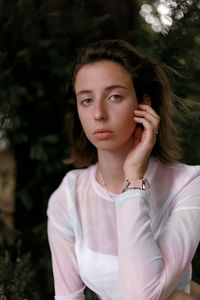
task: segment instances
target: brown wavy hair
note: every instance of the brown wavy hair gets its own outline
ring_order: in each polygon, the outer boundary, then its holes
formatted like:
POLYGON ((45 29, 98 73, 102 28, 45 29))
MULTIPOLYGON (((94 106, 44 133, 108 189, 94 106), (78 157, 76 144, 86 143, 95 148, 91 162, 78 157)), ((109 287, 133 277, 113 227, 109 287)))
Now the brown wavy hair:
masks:
POLYGON ((121 40, 102 40, 91 44, 81 52, 77 59, 73 72, 71 90, 73 97, 69 97, 66 118, 66 126, 68 137, 68 146, 70 158, 65 161, 66 163, 81 167, 88 166, 97 162, 97 150, 90 142, 85 135, 78 117, 74 88, 74 84, 78 71, 85 65, 104 60, 111 60, 120 64, 131 74, 137 97, 139 103, 142 102, 144 94, 149 94, 151 98, 151 105, 160 117, 160 125, 156 143, 152 151, 152 155, 156 157, 162 162, 166 164, 172 163, 181 158, 182 153, 177 136, 177 127, 173 121, 173 115, 176 114, 176 106, 173 102, 180 102, 180 99, 173 94, 169 80, 169 75, 175 72, 172 68, 141 54, 128 42, 121 40))

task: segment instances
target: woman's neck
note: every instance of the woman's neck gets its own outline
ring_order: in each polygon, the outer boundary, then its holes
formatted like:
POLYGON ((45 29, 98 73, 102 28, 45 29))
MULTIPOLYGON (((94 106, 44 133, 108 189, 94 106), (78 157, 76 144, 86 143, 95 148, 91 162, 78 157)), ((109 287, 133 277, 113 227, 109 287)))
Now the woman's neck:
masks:
POLYGON ((127 154, 126 152, 116 152, 98 151, 98 165, 96 174, 96 178, 98 182, 102 185, 106 185, 104 187, 109 191, 115 193, 121 193, 122 190, 125 182, 124 171, 123 167, 127 154))

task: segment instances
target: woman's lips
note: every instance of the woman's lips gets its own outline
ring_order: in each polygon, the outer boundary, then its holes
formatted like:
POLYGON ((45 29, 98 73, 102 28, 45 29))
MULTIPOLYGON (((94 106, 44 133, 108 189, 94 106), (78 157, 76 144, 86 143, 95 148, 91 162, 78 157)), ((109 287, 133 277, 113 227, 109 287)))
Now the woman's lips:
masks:
POLYGON ((111 130, 105 129, 100 129, 96 130, 93 134, 93 136, 97 139, 101 140, 108 139, 113 136, 113 132, 111 130))

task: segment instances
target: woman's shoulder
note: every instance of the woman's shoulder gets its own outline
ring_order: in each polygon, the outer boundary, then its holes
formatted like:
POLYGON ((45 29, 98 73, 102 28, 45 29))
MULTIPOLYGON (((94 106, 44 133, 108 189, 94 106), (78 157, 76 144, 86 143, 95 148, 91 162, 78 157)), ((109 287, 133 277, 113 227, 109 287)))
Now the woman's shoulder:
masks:
POLYGON ((50 196, 48 203, 47 214, 50 215, 60 215, 61 211, 63 213, 64 211, 69 213, 73 208, 74 207, 74 203, 75 197, 77 190, 77 188, 84 181, 88 180, 89 174, 92 170, 93 170, 94 166, 90 166, 90 167, 83 169, 77 169, 71 170, 68 172, 66 174, 59 185, 53 192, 50 196))
POLYGON ((67 172, 62 181, 62 183, 69 185, 74 184, 78 182, 89 178, 91 173, 93 172, 96 167, 96 165, 92 165, 86 168, 78 169, 69 170, 71 171, 67 172))
POLYGON ((184 179, 186 177, 191 179, 195 177, 200 175, 200 166, 198 165, 189 165, 184 163, 178 162, 175 163, 168 166, 169 172, 175 173, 174 174, 178 177, 182 177, 183 175, 184 179))
POLYGON ((189 195, 189 197, 200 194, 200 166, 196 165, 188 165, 180 162, 176 162, 172 164, 165 164, 161 162, 157 159, 153 159, 153 163, 151 168, 153 175, 150 182, 151 190, 151 195, 152 205, 157 214, 159 211, 159 218, 156 214, 156 224, 160 219, 172 203, 181 203, 182 199, 187 198, 186 195, 189 195))
POLYGON ((63 202, 63 198, 69 197, 74 193, 78 186, 84 182, 88 181, 89 176, 90 178, 90 173, 94 171, 95 167, 95 165, 93 165, 83 169, 75 169, 68 171, 57 188, 56 189, 52 194, 50 198, 50 201, 59 201, 63 202))
POLYGON ((200 176, 200 166, 198 165, 191 165, 180 162, 176 162, 169 164, 165 164, 161 162, 157 159, 154 159, 155 169, 155 177, 160 181, 161 179, 166 180, 171 182, 171 184, 176 184, 180 185, 189 183, 191 181, 195 178, 200 176))

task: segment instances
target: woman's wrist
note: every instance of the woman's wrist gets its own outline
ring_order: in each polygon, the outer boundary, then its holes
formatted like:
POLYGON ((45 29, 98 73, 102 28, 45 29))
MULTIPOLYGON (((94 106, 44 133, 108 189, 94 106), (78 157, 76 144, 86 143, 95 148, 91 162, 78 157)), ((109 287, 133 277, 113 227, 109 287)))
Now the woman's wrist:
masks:
POLYGON ((148 163, 148 160, 144 160, 146 161, 142 163, 136 165, 124 166, 124 170, 125 180, 136 180, 143 179, 146 172, 147 167, 148 163))
POLYGON ((129 170, 125 170, 125 180, 130 180, 128 181, 137 180, 143 179, 145 172, 146 171, 141 169, 137 170, 133 169, 127 169, 129 170))

